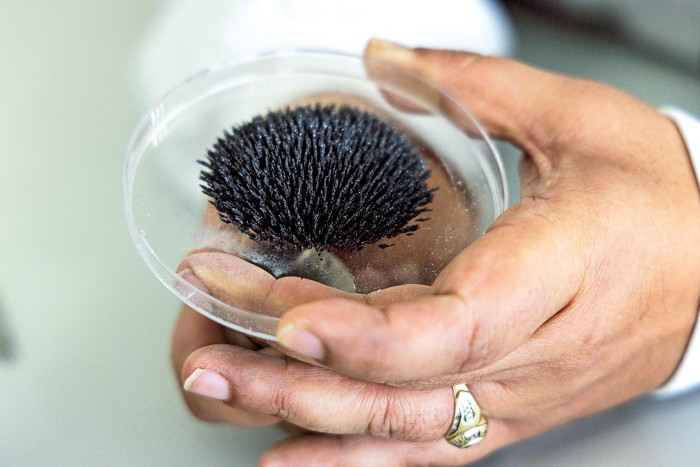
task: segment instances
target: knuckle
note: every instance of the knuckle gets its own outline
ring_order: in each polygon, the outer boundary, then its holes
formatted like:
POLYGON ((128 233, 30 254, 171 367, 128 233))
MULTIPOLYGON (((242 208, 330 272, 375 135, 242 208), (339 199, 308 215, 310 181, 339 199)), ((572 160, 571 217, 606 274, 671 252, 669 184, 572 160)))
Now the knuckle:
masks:
POLYGON ((269 414, 286 420, 293 416, 293 405, 292 394, 288 389, 281 387, 276 390, 274 400, 274 404, 269 414))
POLYGON ((447 415, 440 410, 434 411, 427 409, 416 403, 412 398, 402 397, 393 390, 389 390, 374 398, 371 405, 369 422, 367 428, 367 433, 373 436, 411 441, 423 441, 437 439, 441 437, 447 415))
POLYGON ((390 394, 384 394, 385 397, 378 397, 373 400, 370 411, 371 415, 367 429, 368 434, 374 436, 390 438, 397 437, 402 437, 406 432, 407 421, 404 412, 405 408, 400 400, 390 394))

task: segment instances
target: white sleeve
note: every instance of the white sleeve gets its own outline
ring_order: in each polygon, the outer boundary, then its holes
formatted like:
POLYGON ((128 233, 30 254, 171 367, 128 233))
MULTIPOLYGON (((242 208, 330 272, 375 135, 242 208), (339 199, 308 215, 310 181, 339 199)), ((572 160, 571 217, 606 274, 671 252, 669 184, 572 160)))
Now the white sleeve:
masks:
MULTIPOLYGON (((657 390, 654 394, 661 397, 670 397, 679 395, 700 386, 700 323, 696 322, 695 327, 684 356, 674 374, 666 384, 657 390)), ((661 109, 676 125, 682 135, 690 157, 698 182, 700 187, 700 120, 679 109, 670 107, 661 109)))

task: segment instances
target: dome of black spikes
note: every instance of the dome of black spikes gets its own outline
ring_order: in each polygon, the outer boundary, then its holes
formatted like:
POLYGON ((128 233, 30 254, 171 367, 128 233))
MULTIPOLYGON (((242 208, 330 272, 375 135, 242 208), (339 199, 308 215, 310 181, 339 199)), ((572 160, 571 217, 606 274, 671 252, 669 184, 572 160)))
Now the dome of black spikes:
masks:
POLYGON ((315 105, 270 112, 225 132, 208 152, 200 178, 203 190, 217 210, 222 221, 234 225, 255 241, 263 241, 280 248, 330 250, 356 250, 385 238, 413 232, 418 229, 419 215, 429 210, 427 206, 433 199, 433 190, 428 189, 426 181, 431 174, 409 139, 385 121, 370 113, 346 106, 339 107, 315 105))

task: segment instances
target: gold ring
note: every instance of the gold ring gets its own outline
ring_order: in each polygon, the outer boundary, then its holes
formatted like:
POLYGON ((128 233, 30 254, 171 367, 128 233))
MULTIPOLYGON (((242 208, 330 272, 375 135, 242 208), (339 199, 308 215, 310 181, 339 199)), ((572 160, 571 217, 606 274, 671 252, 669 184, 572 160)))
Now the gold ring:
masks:
POLYGON ((466 448, 479 443, 486 436, 488 429, 488 423, 486 418, 482 415, 481 410, 465 383, 453 386, 453 391, 455 402, 454 418, 452 426, 445 436, 446 440, 451 444, 459 448, 466 448))

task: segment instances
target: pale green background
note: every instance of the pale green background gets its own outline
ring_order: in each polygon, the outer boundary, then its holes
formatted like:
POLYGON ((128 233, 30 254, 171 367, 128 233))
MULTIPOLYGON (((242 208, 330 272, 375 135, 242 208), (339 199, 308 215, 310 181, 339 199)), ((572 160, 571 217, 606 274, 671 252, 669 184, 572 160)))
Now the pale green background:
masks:
MULTIPOLYGON (((0 465, 253 465, 265 446, 282 435, 273 430, 246 430, 203 424, 192 419, 181 401, 168 359, 169 336, 179 303, 151 274, 138 256, 128 236, 122 205, 122 163, 126 144, 147 103, 137 99, 133 55, 158 1, 26 1, 1 3, 0 18, 0 200, 0 300, 3 310, 0 328, 11 332, 16 344, 15 358, 0 360, 0 465)), ((508 450, 486 461, 484 465, 641 465, 700 465, 700 393, 668 401, 639 401, 508 450)), ((605 80, 654 105, 674 103, 700 115, 700 81, 698 75, 636 52, 605 39, 596 39, 521 13, 516 17, 520 46, 517 55, 535 64, 567 73, 605 80)))

